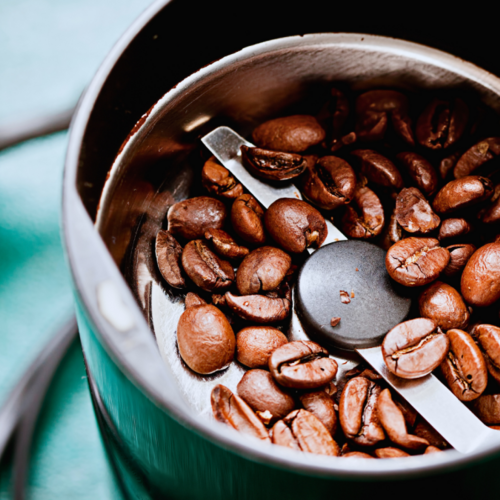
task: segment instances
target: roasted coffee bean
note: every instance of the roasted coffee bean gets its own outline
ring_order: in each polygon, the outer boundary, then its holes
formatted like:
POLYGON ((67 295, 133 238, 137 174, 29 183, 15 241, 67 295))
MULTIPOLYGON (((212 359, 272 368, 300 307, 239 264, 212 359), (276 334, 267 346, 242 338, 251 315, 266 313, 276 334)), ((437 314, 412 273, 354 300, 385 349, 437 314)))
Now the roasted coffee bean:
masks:
POLYGON ((263 220, 264 211, 255 198, 249 194, 244 194, 236 199, 232 205, 231 214, 231 221, 234 231, 244 240, 249 243, 256 244, 263 244, 265 241, 265 236, 263 220))
POLYGON ((359 159, 361 167, 361 171, 371 183, 398 191, 403 187, 403 180, 396 166, 386 157, 373 150, 367 149, 361 149, 352 151, 352 155, 359 159))
POLYGON ((423 195, 417 188, 412 187, 402 189, 396 199, 396 219, 399 225, 406 231, 410 233, 419 233, 423 234, 431 232, 438 227, 441 221, 439 217, 432 210, 428 202, 423 195))
POLYGON ((281 198, 271 204, 265 214, 264 219, 266 230, 277 243, 286 251, 292 253, 301 253, 308 247, 312 247, 316 248, 321 246, 327 235, 328 231, 325 220, 321 213, 309 204, 301 200, 288 198, 281 198))
POLYGON ((496 163, 495 167, 498 169, 500 166, 496 160, 500 153, 500 137, 490 137, 479 142, 470 148, 460 157, 455 166, 453 172, 455 178, 457 179, 474 174, 477 175, 482 175, 492 173, 484 171, 485 167, 489 166, 494 162, 496 163))
POLYGON ((345 213, 341 221, 341 228, 348 237, 367 239, 377 236, 381 233, 384 225, 384 212, 383 207, 378 197, 372 190, 367 187, 358 187, 355 192, 352 203, 346 207, 345 213))
POLYGON ((439 166, 439 172, 441 179, 445 180, 449 177, 453 170, 457 162, 461 155, 461 151, 457 151, 442 159, 439 166))
POLYGON ((347 458, 366 459, 373 459, 375 458, 366 453, 357 451, 352 451, 354 452, 348 452, 342 455, 343 458, 347 458))
POLYGON ((212 389, 211 398, 211 403, 213 412, 215 419, 222 423, 229 425, 239 431, 267 442, 270 442, 269 433, 260 420, 247 404, 239 397, 231 392, 227 387, 219 384, 212 389))
POLYGON ((225 290, 231 286, 235 278, 233 269, 230 263, 221 259, 214 253, 210 250, 203 240, 193 240, 186 245, 182 253, 182 264, 186 273, 193 282, 203 290, 213 292, 225 290))
POLYGON ((434 211, 441 215, 447 215, 461 210, 478 203, 486 200, 492 196, 493 192, 493 185, 491 181, 483 177, 475 176, 468 176, 450 182, 443 187, 437 194, 432 204, 434 211))
POLYGON ((273 290, 277 288, 283 280, 291 265, 291 257, 283 251, 277 248, 269 246, 265 246, 252 251, 241 263, 237 271, 236 282, 239 292, 243 295, 248 295, 261 293, 273 290))
POLYGON ((471 407, 473 411, 480 420, 484 423, 488 425, 496 425, 500 424, 500 394, 493 394, 489 395, 485 395, 481 396, 475 400, 471 407))
POLYGON ((478 214, 479 220, 485 224, 494 224, 496 225, 500 223, 500 184, 495 186, 494 192, 492 196, 488 201, 487 206, 482 209, 478 214))
POLYGON ((355 132, 351 132, 337 139, 333 138, 330 147, 330 151, 333 153, 337 151, 343 147, 346 146, 350 145, 356 142, 357 138, 355 132))
POLYGON ((283 117, 270 120, 258 126, 253 132, 252 137, 256 145, 260 148, 292 153, 300 153, 305 151, 313 146, 320 144, 325 138, 325 131, 314 117, 307 115, 295 115, 293 116, 283 117))
POLYGON ((342 393, 339 404, 339 420, 342 429, 347 438, 362 446, 372 446, 385 439, 385 435, 378 418, 377 411, 377 406, 381 388, 375 383, 363 377, 355 377, 347 382, 342 393))
POLYGON ((273 351, 269 360, 269 369, 273 377, 279 384, 289 388, 302 389, 314 389, 325 385, 332 381, 336 374, 338 367, 337 363, 333 359, 329 358, 328 351, 319 345, 311 341, 294 341, 286 344, 273 351))
POLYGON ((420 286, 430 283, 435 280, 448 264, 450 257, 448 250, 439 246, 439 240, 432 238, 424 238, 408 237, 394 244, 387 252, 385 261, 387 270, 389 274, 394 280, 403 285, 411 287, 420 286))
POLYGON ((380 448, 376 450, 375 451, 375 455, 379 458, 396 458, 409 457, 410 455, 402 450, 392 447, 387 447, 385 448, 380 448))
POLYGON ((473 230, 473 226, 465 219, 461 218, 452 218, 443 220, 439 229, 438 238, 441 242, 448 242, 460 240, 461 241, 465 240, 467 235, 473 230))
POLYGON ((238 245, 234 239, 226 232, 220 229, 215 229, 211 228, 206 231, 204 235, 206 240, 210 241, 215 252, 222 258, 238 260, 243 258, 249 254, 249 249, 243 246, 238 245))
POLYGON ((188 292, 185 298, 185 306, 186 310, 187 308, 196 306, 201 305, 207 305, 206 301, 196 294, 192 292, 188 292))
POLYGON ((419 298, 419 308, 421 316, 434 320, 439 327, 445 331, 456 328, 461 329, 466 328, 469 322, 470 316, 468 309, 461 296, 454 288, 447 284, 440 281, 435 281, 424 290, 419 298))
POLYGON ((386 366, 390 372, 402 378, 411 379, 422 377, 430 373, 441 364, 445 358, 449 348, 450 342, 447 336, 440 330, 435 321, 427 318, 416 318, 399 324, 388 332, 382 343, 382 352, 386 366))
POLYGON ((414 434, 428 441, 431 446, 436 447, 440 449, 444 449, 449 446, 442 436, 432 427, 428 423, 428 422, 420 418, 414 430, 414 434))
POLYGON ((492 304, 500 298, 500 243, 490 243, 481 247, 471 256, 466 265, 462 274, 461 281, 461 292, 466 302, 474 306, 484 307, 492 304))
POLYGON ((175 236, 180 236, 188 240, 202 238, 206 230, 210 228, 221 229, 224 225, 226 219, 227 213, 225 205, 217 199, 205 196, 201 196, 179 202, 171 206, 167 213, 168 227, 168 231, 175 236))
POLYGON ((295 402, 293 397, 276 384, 268 371, 258 369, 254 369, 246 372, 238 384, 237 389, 238 395, 255 411, 264 412, 268 411, 272 414, 271 422, 284 418, 295 408, 295 402))
POLYGON ((407 400, 401 399, 395 401, 395 402, 402 413, 407 426, 407 428, 413 429, 415 425, 418 415, 416 411, 405 401, 407 400))
POLYGON ((452 329, 447 332, 450 342, 450 349, 445 359, 441 365, 441 369, 448 385, 457 398, 463 401, 470 401, 480 396, 485 389, 487 384, 487 368, 482 354, 479 348, 469 334, 459 329, 452 329))
POLYGON ((243 319, 261 324, 266 324, 275 323, 284 320, 290 315, 291 309, 291 297, 271 297, 260 295, 254 295, 238 296, 226 291, 225 298, 227 306, 243 319))
POLYGON ((430 149, 445 149, 456 143, 460 139, 464 132, 468 121, 469 113, 468 108, 464 101, 456 97, 453 101, 449 100, 433 99, 418 118, 416 125, 416 137, 419 143, 423 146, 430 149))
POLYGON ((437 190, 439 179, 436 171, 432 165, 423 157, 413 152, 401 152, 396 157, 404 169, 409 175, 420 191, 424 193, 428 196, 432 194, 437 190))
POLYGON ((334 146, 341 136, 346 121, 349 115, 349 104, 348 100, 343 92, 335 88, 332 88, 330 93, 331 97, 322 108, 316 117, 318 121, 326 132, 328 136, 332 139, 332 146, 334 146))
POLYGON ((380 245, 384 250, 388 250, 393 244, 401 240, 403 236, 403 232, 401 226, 398 224, 396 216, 396 209, 394 208, 389 219, 389 221, 384 227, 381 236, 380 245))
POLYGON ((448 277, 452 277, 457 275, 462 272, 462 271, 470 258, 476 250, 475 246, 471 244, 458 244, 446 247, 450 254, 450 260, 448 264, 443 271, 443 274, 448 277))
POLYGON ((428 446, 425 451, 424 454, 429 454, 443 451, 434 446, 428 446))
POLYGON ((485 324, 481 324, 475 326, 470 335, 476 340, 482 351, 485 362, 489 373, 496 381, 500 383, 500 328, 493 325, 485 324))
POLYGON ((155 251, 158 267, 162 276, 170 286, 181 289, 185 288, 186 284, 180 265, 182 251, 182 247, 168 231, 160 230, 156 236, 155 251))
POLYGON ((232 328, 223 313, 213 305, 200 305, 187 308, 180 317, 177 328, 177 340, 180 354, 185 363, 194 371, 201 374, 209 374, 227 367, 233 359, 236 341, 232 328))
POLYGON ((356 175, 350 165, 345 161, 334 156, 327 156, 310 163, 303 177, 301 185, 303 191, 307 198, 316 205, 326 210, 331 210, 348 203, 352 200, 356 186, 356 175))
POLYGON ((335 435, 337 428, 337 417, 332 398, 323 390, 314 391, 305 393, 299 396, 302 406, 308 411, 318 418, 333 437, 335 435))
POLYGON ((235 180, 235 179, 227 169, 218 163, 214 156, 206 161, 202 169, 201 178, 203 186, 211 193, 227 199, 233 199, 243 194, 243 186, 235 180))
POLYGON ((275 328, 266 326, 250 326, 239 331, 236 337, 236 351, 238 361, 249 368, 267 368, 270 355, 274 350, 288 342, 287 338, 282 332, 275 328))
POLYGON ((380 422, 390 440, 394 443, 406 449, 414 450, 418 450, 423 448, 429 446, 429 441, 415 435, 408 434, 404 417, 401 411, 392 399, 389 389, 384 389, 379 396, 377 404, 377 414, 380 422))
POLYGON ((314 163, 315 158, 308 158, 301 155, 251 147, 241 146, 242 160, 245 167, 253 174, 257 177, 273 181, 283 181, 292 179, 303 173, 309 162, 314 163))

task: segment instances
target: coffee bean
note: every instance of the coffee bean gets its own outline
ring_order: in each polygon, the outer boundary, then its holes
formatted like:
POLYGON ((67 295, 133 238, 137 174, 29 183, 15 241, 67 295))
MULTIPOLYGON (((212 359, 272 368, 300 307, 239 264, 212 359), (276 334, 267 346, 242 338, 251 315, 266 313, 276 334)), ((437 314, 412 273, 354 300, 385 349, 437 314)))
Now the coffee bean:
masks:
POLYGON ((207 305, 206 301, 196 294, 192 292, 188 292, 185 298, 185 306, 186 310, 187 308, 196 306, 201 305, 207 305))
POLYGON ((236 337, 236 349, 238 361, 249 368, 267 368, 270 355, 274 350, 288 342, 287 338, 282 332, 275 328, 266 326, 250 326, 239 331, 236 337))
POLYGON ((416 318, 399 324, 388 332, 382 343, 382 352, 386 366, 390 372, 402 378, 411 379, 422 377, 428 374, 438 367, 445 358, 450 344, 448 337, 440 330, 435 321, 425 318, 416 318))
POLYGON ((170 286, 181 289, 186 287, 186 283, 181 270, 180 259, 181 261, 182 248, 172 235, 167 231, 160 230, 156 236, 155 251, 158 267, 162 276, 170 286))
POLYGON ((387 252, 385 261, 387 270, 392 279, 403 285, 411 287, 420 286, 430 283, 435 280, 446 267, 450 259, 449 251, 439 246, 439 240, 432 238, 424 238, 408 237, 394 244, 387 252))
POLYGON ((218 163, 214 156, 206 161, 202 169, 201 178, 203 186, 211 193, 227 199, 233 199, 243 194, 243 186, 235 180, 235 179, 227 169, 218 163))
POLYGON ((448 218, 450 219, 443 220, 439 229, 438 239, 442 242, 446 242, 448 244, 454 241, 460 240, 461 242, 466 241, 466 236, 473 230, 473 226, 465 219, 461 218, 448 218))
POLYGON ((425 451, 424 454, 429 454, 443 451, 434 446, 428 446, 425 451))
POLYGON ((264 215, 264 211, 254 197, 249 194, 244 194, 236 199, 232 205, 231 214, 231 221, 234 231, 244 240, 249 243, 256 244, 263 244, 265 240, 264 225, 262 219, 264 215))
POLYGON ((428 196, 434 193, 438 187, 439 179, 436 171, 434 168, 425 158, 418 154, 413 152, 401 152, 396 157, 403 168, 409 175, 420 191, 424 193, 428 196))
POLYGON ((439 433, 432 427, 424 419, 420 418, 414 429, 414 434, 428 441, 431 446, 441 449, 445 449, 450 446, 439 433))
POLYGON ((331 139, 330 147, 335 147, 342 135, 345 123, 349 116, 349 102, 344 93, 336 88, 332 88, 330 92, 330 97, 316 117, 318 121, 331 139))
POLYGON ((481 324, 475 326, 471 333, 471 335, 479 345, 482 351, 485 362, 489 373, 496 381, 500 383, 500 328, 493 325, 485 324, 481 324))
POLYGON ((391 214, 388 224, 386 224, 382 231, 381 236, 380 244, 383 249, 387 250, 395 243, 401 240, 403 236, 403 232, 401 226, 398 224, 396 216, 396 209, 394 208, 391 214))
POLYGON ((171 206, 167 213, 168 227, 168 231, 175 236, 180 236, 188 240, 202 238, 206 230, 210 228, 221 229, 224 225, 227 215, 227 211, 225 205, 217 199, 205 196, 201 196, 179 202, 171 206))
POLYGON ((396 199, 396 204, 395 213, 398 224, 406 231, 410 233, 418 233, 423 234, 431 232, 439 226, 440 222, 440 218, 434 213, 426 199, 418 189, 413 188, 405 188, 401 190, 396 199))
POLYGON ((452 277, 457 275, 462 272, 462 271, 470 258, 476 250, 475 246, 471 244, 463 244, 461 245, 457 244, 446 247, 450 254, 450 260, 448 264, 443 271, 443 275, 448 277, 452 277))
POLYGON ((275 323, 284 320, 290 315, 291 309, 291 296, 279 297, 269 297, 261 295, 256 295, 236 296, 226 291, 225 298, 227 306, 243 319, 261 324, 266 324, 275 323))
POLYGON ((204 236, 207 241, 210 241, 215 252, 221 257, 228 259, 240 260, 249 254, 249 249, 243 246, 238 245, 234 239, 226 232, 220 229, 215 229, 211 228, 205 232, 204 236))
MULTIPOLYGON (((460 157, 455 166, 453 172, 455 178, 457 179, 474 174, 477 175, 482 175, 492 173, 490 172, 485 172, 485 167, 492 164, 500 154, 500 137, 491 137, 482 140, 471 147, 460 157)), ((498 169, 497 165, 494 166, 498 169)))
POLYGON ((445 179, 449 178, 457 162, 461 155, 461 151, 457 151, 452 153, 441 160, 439 167, 439 172, 441 179, 445 180, 445 179))
POLYGON ((270 442, 269 433, 260 420, 251 409, 241 398, 234 394, 226 387, 222 385, 216 385, 212 391, 211 396, 211 403, 213 412, 215 419, 222 423, 229 425, 239 431, 267 442, 270 442))
POLYGON ((325 427, 332 436, 335 435, 337 428, 337 416, 334 407, 333 399, 323 390, 314 391, 305 393, 299 396, 300 401, 305 410, 311 413, 322 422, 325 427))
POLYGON ((366 453, 357 451, 353 451, 355 452, 348 452, 342 455, 343 458, 347 458, 366 459, 373 459, 375 458, 366 453))
POLYGON ((463 331, 458 329, 452 329, 447 332, 450 342, 450 349, 445 359, 441 365, 441 369, 448 385, 457 398, 463 401, 470 401, 480 396, 485 389, 487 384, 487 368, 482 353, 470 335, 463 331))
POLYGON ((500 394, 491 394, 489 395, 483 395, 476 399, 473 403, 471 408, 478 418, 484 423, 490 425, 496 425, 500 424, 500 394))
POLYGON ((500 222, 500 183, 495 186, 494 192, 492 196, 485 207, 479 211, 478 216, 479 220, 485 224, 492 225, 498 225, 500 222))
POLYGON ((294 253, 301 253, 308 247, 318 248, 322 244, 328 234, 328 230, 324 218, 319 211, 304 201, 290 198, 281 198, 271 204, 265 214, 264 219, 266 229, 271 236, 278 244, 282 248, 287 252, 294 253))
POLYGON ((375 455, 379 458, 394 458, 409 457, 410 455, 402 450, 392 447, 388 447, 384 448, 380 448, 375 450, 375 455))
POLYGON ((374 150, 366 149, 361 149, 350 152, 358 159, 361 167, 361 171, 367 178, 371 182, 376 185, 396 190, 400 190, 403 186, 403 180, 396 166, 387 158, 374 150))
POLYGON ((223 313, 213 305, 200 305, 187 308, 180 317, 177 328, 177 340, 180 354, 185 363, 194 371, 201 374, 209 374, 227 367, 233 361, 236 341, 232 328, 223 313))
POLYGON ((328 357, 328 351, 312 341, 294 341, 286 344, 273 351, 269 359, 269 369, 272 375, 277 382, 285 387, 300 389, 314 389, 325 385, 332 381, 337 372, 338 366, 334 360, 328 357))

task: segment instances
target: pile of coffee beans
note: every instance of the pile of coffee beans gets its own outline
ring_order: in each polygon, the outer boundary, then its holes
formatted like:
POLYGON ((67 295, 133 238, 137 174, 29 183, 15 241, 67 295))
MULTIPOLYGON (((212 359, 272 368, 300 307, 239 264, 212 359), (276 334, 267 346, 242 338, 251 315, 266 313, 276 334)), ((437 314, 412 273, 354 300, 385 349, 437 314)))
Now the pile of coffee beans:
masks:
MULTIPOLYGON (((278 199, 266 211, 214 157, 205 159, 201 171, 202 195, 173 204, 167 213, 166 228, 155 237, 158 269, 169 287, 186 291, 185 310, 178 323, 177 342, 181 358, 195 373, 207 375, 221 370, 236 362, 248 368, 237 387, 237 394, 218 384, 210 396, 215 419, 264 441, 302 451, 335 456, 369 458, 394 458, 443 450, 449 445, 404 401, 391 391, 377 373, 362 364, 337 381, 337 364, 325 347, 311 341, 288 341, 285 334, 292 307, 291 292, 296 272, 307 256, 306 247, 320 247, 327 235, 326 218, 330 219, 350 238, 368 239, 386 250, 386 269, 391 278, 414 294, 411 318, 393 328, 384 339, 382 349, 387 368, 396 375, 410 380, 433 372, 490 427, 500 426, 500 237, 500 131, 498 118, 471 95, 408 93, 380 88, 357 94, 331 88, 327 101, 306 113, 276 118, 256 126, 251 137, 257 147, 242 147, 242 161, 251 174, 269 183, 295 182, 306 200, 278 199)), ((332 328, 341 323, 342 317, 331 317, 332 328)))

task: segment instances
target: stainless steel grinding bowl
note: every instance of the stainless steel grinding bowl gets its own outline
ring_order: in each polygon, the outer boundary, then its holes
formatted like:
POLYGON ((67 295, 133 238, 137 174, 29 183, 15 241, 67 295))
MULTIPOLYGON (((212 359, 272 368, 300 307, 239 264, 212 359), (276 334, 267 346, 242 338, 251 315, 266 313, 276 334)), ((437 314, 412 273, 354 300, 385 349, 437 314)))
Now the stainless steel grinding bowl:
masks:
POLYGON ((500 447, 489 445, 465 456, 454 451, 395 460, 351 460, 300 453, 254 440, 214 421, 206 408, 213 383, 234 384, 237 368, 208 377, 187 376, 175 348, 175 328, 183 307, 182 299, 164 289, 155 270, 151 244, 170 204, 190 196, 197 179, 192 168, 201 135, 224 123, 245 136, 257 123, 295 108, 304 96, 322 96, 332 82, 348 83, 354 89, 388 86, 410 90, 454 88, 476 92, 487 105, 500 113, 500 79, 474 65, 437 50, 404 41, 368 35, 339 33, 297 36, 260 43, 223 58, 197 71, 166 93, 137 123, 116 157, 104 187, 95 228, 82 202, 79 165, 86 160, 82 140, 88 118, 85 100, 97 98, 91 85, 74 122, 67 161, 64 197, 64 237, 75 284, 80 332, 98 419, 108 445, 108 451, 129 494, 142 498, 162 496, 195 497, 282 498, 306 493, 308 498, 325 498, 335 482, 336 491, 370 490, 370 486, 351 483, 351 479, 386 480, 441 473, 437 481, 449 482, 449 471, 490 458, 494 464, 500 447), (130 290, 125 279, 135 284, 130 290))

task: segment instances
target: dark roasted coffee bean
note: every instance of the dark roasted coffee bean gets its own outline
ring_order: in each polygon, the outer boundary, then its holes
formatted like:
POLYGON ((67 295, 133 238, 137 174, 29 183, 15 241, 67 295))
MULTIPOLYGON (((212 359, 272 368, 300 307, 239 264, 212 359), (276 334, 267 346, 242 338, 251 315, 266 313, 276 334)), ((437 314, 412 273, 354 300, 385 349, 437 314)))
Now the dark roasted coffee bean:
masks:
POLYGON ((211 193, 227 199, 233 199, 243 194, 243 186, 235 180, 235 179, 228 170, 216 161, 215 157, 212 157, 206 161, 203 167, 201 177, 203 186, 211 193))
POLYGON ((452 329, 447 332, 450 342, 450 349, 445 359, 441 365, 441 369, 448 385, 457 398, 463 401, 470 401, 480 396, 485 389, 487 384, 487 368, 482 354, 479 348, 469 334, 459 329, 452 329))
POLYGON ((333 154, 334 153, 343 147, 346 146, 350 145, 356 142, 357 138, 355 132, 351 132, 337 139, 333 139, 330 146, 330 150, 333 154))
POLYGON ((380 423, 391 441, 395 444, 404 448, 412 450, 418 450, 429 446, 429 441, 415 435, 408 434, 404 417, 401 411, 392 399, 389 389, 385 389, 381 393, 378 399, 377 406, 377 413, 380 423))
POLYGON ((462 271, 470 258, 476 250, 475 246, 471 244, 458 244, 446 247, 450 254, 450 260, 448 264, 443 271, 443 274, 448 277, 452 277, 457 275, 462 272, 462 271))
POLYGON ((349 115, 349 103, 343 92, 335 88, 332 88, 330 98, 320 111, 316 117, 319 123, 320 123, 331 139, 331 146, 335 147, 341 137, 345 123, 349 115))
POLYGON ((232 205, 231 214, 231 222, 234 230, 244 241, 254 244, 263 244, 265 240, 264 226, 263 221, 264 211, 255 198, 249 194, 244 194, 236 199, 232 205))
POLYGON ((185 363, 194 371, 201 374, 209 374, 227 367, 233 360, 236 342, 232 328, 223 313, 213 305, 200 305, 187 308, 180 317, 177 328, 177 340, 180 354, 185 363))
POLYGON ((209 249, 207 245, 201 240, 192 240, 185 247, 182 254, 182 264, 186 273, 193 282, 203 290, 213 292, 225 290, 231 286, 235 278, 233 269, 230 263, 221 259, 209 249))
POLYGON ((291 309, 291 296, 279 297, 271 297, 260 295, 256 295, 236 296, 226 291, 225 298, 227 306, 243 319, 261 324, 266 324, 275 323, 284 320, 290 315, 291 309))
POLYGON ((265 214, 264 219, 266 229, 271 236, 285 251, 293 253, 301 253, 308 247, 312 247, 316 248, 321 246, 327 235, 328 231, 325 220, 321 213, 309 204, 301 200, 286 198, 281 198, 271 204, 265 214))
POLYGON ((277 385, 268 371, 258 369, 254 369, 246 372, 238 384, 237 389, 238 394, 254 411, 263 413, 269 411, 272 415, 270 422, 286 417, 295 407, 295 402, 292 396, 277 385))
POLYGON ((411 237, 402 240, 394 244, 387 252, 385 261, 387 270, 389 274, 394 280, 403 285, 411 287, 420 286, 430 283, 435 280, 448 264, 450 257, 448 250, 439 246, 439 240, 432 238, 419 238, 411 237))
POLYGON ((461 329, 466 328, 469 322, 470 316, 468 309, 461 296, 453 287, 440 281, 435 281, 424 290, 419 298, 419 308, 421 316, 434 320, 439 327, 445 331, 456 328, 461 329))
POLYGON ((459 159, 456 164, 453 171, 454 177, 457 179, 474 174, 479 175, 489 174, 492 172, 486 172, 485 167, 491 166, 491 163, 496 162, 495 166, 497 170, 500 166, 496 160, 500 153, 500 137, 490 137, 479 142, 466 151, 459 159))
POLYGON ((500 383, 500 328, 496 326, 487 324, 480 324, 475 326, 471 333, 471 335, 476 341, 480 347, 489 373, 496 381, 500 383))
POLYGON ((226 232, 220 229, 215 229, 211 228, 206 231, 204 235, 205 239, 211 242, 213 249, 220 257, 238 260, 243 258, 249 254, 249 249, 243 246, 238 245, 234 239, 226 232))
POLYGON ((268 246, 264 246, 252 251, 241 263, 237 271, 236 282, 239 292, 243 295, 248 295, 261 293, 273 290, 277 288, 283 280, 291 265, 291 257, 283 251, 277 248, 268 246))
POLYGON ((439 166, 439 172, 441 179, 445 180, 450 177, 453 170, 457 162, 461 155, 461 151, 457 151, 442 159, 439 166))
POLYGON ((384 212, 383 207, 378 197, 372 190, 367 187, 358 187, 355 192, 352 203, 346 207, 345 213, 341 221, 341 227, 348 237, 367 239, 377 236, 381 233, 384 225, 384 212))
POLYGON ((337 372, 338 367, 337 362, 330 358, 327 351, 319 345, 311 341, 292 341, 280 347, 274 351, 269 359, 269 370, 276 381, 282 386, 298 389, 314 389, 325 385, 332 381, 337 372))
POLYGON ((434 99, 425 109, 419 117, 416 124, 416 137, 419 143, 423 146, 430 149, 445 149, 456 143, 460 139, 464 132, 468 121, 469 113, 468 108, 464 101, 456 97, 453 101, 447 101, 438 99, 434 99))
POLYGON ((410 455, 402 450, 392 447, 388 447, 384 448, 380 448, 375 450, 375 455, 379 458, 396 458, 409 457, 410 455))
POLYGON ((377 411, 377 404, 381 389, 377 384, 363 377, 355 377, 347 382, 342 392, 339 404, 339 420, 343 431, 347 438, 362 446, 372 446, 385 439, 385 435, 378 418, 377 411))
POLYGON ((434 211, 441 215, 447 215, 461 210, 478 203, 486 200, 492 196, 493 192, 493 185, 491 181, 483 177, 475 176, 468 176, 450 182, 443 187, 437 194, 432 204, 434 211))
POLYGON ((249 368, 268 368, 269 357, 274 350, 288 342, 287 338, 282 332, 275 328, 266 326, 250 326, 239 331, 236 337, 236 351, 238 361, 249 368))
POLYGON ((485 207, 479 212, 478 216, 480 221, 487 225, 493 224, 497 225, 500 221, 500 184, 495 186, 494 192, 492 196, 485 207))
POLYGON ((496 425, 500 424, 500 394, 493 394, 489 395, 485 395, 481 396, 475 400, 472 406, 472 410, 478 417, 481 421, 488 425, 496 425))
POLYGON ((440 219, 433 211, 428 202, 422 194, 417 188, 412 187, 402 189, 396 199, 396 219, 399 225, 406 231, 410 233, 419 233, 424 234, 432 231, 438 227, 440 223, 440 219))
POLYGON ((397 158, 404 169, 409 175, 420 191, 424 193, 428 196, 434 193, 438 187, 439 179, 436 171, 432 165, 423 157, 413 152, 398 153, 397 158))
POLYGON ((185 306, 186 310, 187 308, 196 306, 201 305, 207 305, 206 301, 196 294, 192 292, 188 292, 185 298, 185 306))
POLYGON ((356 176, 350 165, 345 161, 334 156, 326 156, 315 162, 311 162, 304 175, 302 181, 302 189, 306 197, 316 205, 326 210, 332 210, 342 205, 350 203, 356 187, 356 176))
POLYGON ((168 211, 167 217, 168 223, 168 231, 175 236, 180 236, 189 240, 195 239, 203 237, 206 230, 210 228, 222 229, 226 220, 227 212, 225 205, 220 201, 214 198, 204 196, 200 196, 182 201, 172 205, 168 211))
POLYGON ((382 344, 382 352, 386 366, 390 372, 402 378, 413 379, 427 375, 440 365, 445 358, 450 344, 448 337, 440 330, 435 321, 427 318, 416 318, 399 324, 388 332, 382 344))
POLYGON ((473 229, 472 225, 466 220, 462 218, 452 218, 443 220, 439 229, 438 238, 441 242, 446 243, 459 240, 462 241, 466 239, 466 237, 473 229))
POLYGON ((312 414, 305 410, 295 410, 284 419, 277 422, 272 430, 272 442, 279 445, 306 452, 332 456, 339 456, 340 452, 339 447, 322 423, 312 414))
MULTIPOLYGON (((256 176, 267 180, 278 181, 283 181, 292 179, 300 175, 306 168, 308 162, 308 158, 301 155, 258 148, 252 148, 245 146, 241 146, 242 158, 243 164, 250 172, 256 176)), ((309 161, 314 163, 315 158, 311 158, 309 161)))
POLYGON ((170 286, 181 289, 186 287, 185 280, 181 270, 181 266, 180 264, 182 252, 182 247, 168 231, 160 230, 156 236, 155 251, 158 267, 162 276, 170 286))
POLYGON ((398 191, 403 187, 403 181, 401 175, 395 165, 386 157, 373 150, 367 149, 361 149, 352 151, 352 155, 359 159, 361 167, 361 171, 371 183, 398 191))
POLYGON ((462 274, 461 281, 461 292, 466 302, 474 306, 484 307, 492 304, 500 298, 500 243, 490 243, 481 247, 471 256, 466 265, 462 274))
POLYGON ((337 417, 332 398, 323 390, 316 390, 316 391, 304 393, 299 397, 303 407, 319 419, 332 436, 334 436, 337 429, 337 417))
POLYGON ((384 250, 388 250, 393 244, 401 240, 403 236, 403 232, 401 226, 398 224, 396 216, 396 209, 394 208, 390 216, 388 223, 385 225, 381 235, 380 245, 384 250))
POLYGON ((261 148, 292 153, 300 153, 305 151, 313 146, 320 144, 325 138, 325 131, 314 117, 307 115, 296 115, 285 117, 277 118, 263 123, 254 130, 252 136, 256 145, 261 148))
POLYGON ((226 387, 219 384, 212 389, 211 398, 211 403, 213 412, 215 419, 222 423, 226 424, 241 432, 252 436, 267 442, 270 442, 268 431, 257 416, 245 402, 238 396, 234 394, 226 387))

